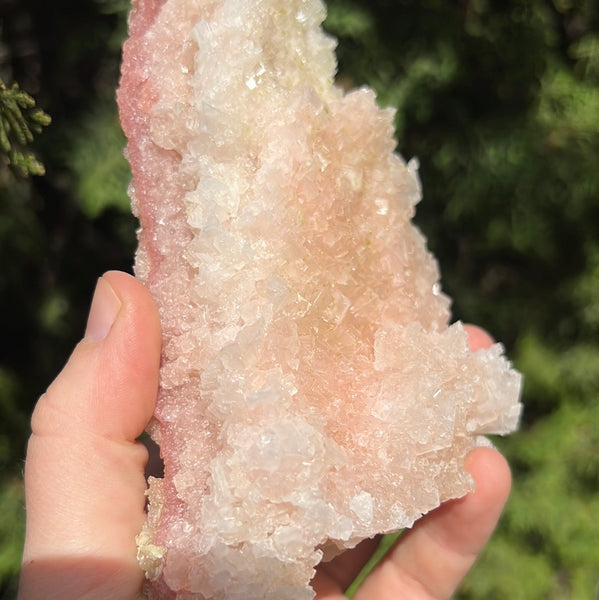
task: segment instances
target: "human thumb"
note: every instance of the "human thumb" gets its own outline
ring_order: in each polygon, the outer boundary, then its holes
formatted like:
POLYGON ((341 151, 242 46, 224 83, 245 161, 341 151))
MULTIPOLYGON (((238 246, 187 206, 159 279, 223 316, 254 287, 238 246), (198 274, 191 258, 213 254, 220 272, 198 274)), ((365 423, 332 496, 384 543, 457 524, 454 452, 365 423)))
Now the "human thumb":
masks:
POLYGON ((150 419, 156 399, 160 353, 160 328, 157 310, 149 293, 140 282, 125 273, 109 272, 98 280, 84 338, 76 347, 63 370, 38 402, 33 414, 25 468, 26 534, 19 593, 20 600, 48 599, 135 599, 144 576, 136 562, 135 538, 144 520, 144 470, 148 453, 137 439, 150 419))

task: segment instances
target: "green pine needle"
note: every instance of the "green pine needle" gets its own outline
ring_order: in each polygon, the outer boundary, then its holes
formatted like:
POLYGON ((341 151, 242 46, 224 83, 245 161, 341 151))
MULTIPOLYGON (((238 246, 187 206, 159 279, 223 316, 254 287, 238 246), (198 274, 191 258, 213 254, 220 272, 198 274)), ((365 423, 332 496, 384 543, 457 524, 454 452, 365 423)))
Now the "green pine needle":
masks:
POLYGON ((33 153, 26 150, 27 146, 33 142, 35 134, 41 133, 42 128, 50 124, 51 118, 43 110, 36 108, 34 99, 28 94, 19 88, 18 84, 14 83, 8 88, 0 78, 0 151, 3 155, 5 161, 11 168, 15 172, 22 177, 27 177, 33 175, 43 175, 45 171, 43 164, 37 160, 33 153))

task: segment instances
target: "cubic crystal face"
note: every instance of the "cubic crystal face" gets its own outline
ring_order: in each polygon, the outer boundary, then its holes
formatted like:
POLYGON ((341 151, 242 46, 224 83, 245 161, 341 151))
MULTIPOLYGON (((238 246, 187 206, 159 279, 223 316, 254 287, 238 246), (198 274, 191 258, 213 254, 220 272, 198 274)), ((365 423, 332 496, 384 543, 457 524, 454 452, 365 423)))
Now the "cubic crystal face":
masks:
POLYGON ((130 192, 133 209, 141 223, 135 271, 153 293, 160 311, 164 337, 159 398, 150 432, 160 445, 165 465, 165 478, 150 481, 148 520, 138 539, 140 563, 148 579, 147 598, 301 600, 314 597, 309 583, 316 564, 365 538, 406 527, 445 500, 465 494, 473 486, 462 461, 490 433, 508 434, 518 424, 520 377, 503 357, 501 345, 471 353, 461 323, 449 325, 449 301, 440 291, 437 265, 411 221, 420 192, 416 161, 404 162, 394 151, 392 111, 377 108, 373 92, 364 88, 345 94, 335 86, 334 41, 320 30, 325 11, 319 0, 134 0, 118 98, 133 176, 130 192))

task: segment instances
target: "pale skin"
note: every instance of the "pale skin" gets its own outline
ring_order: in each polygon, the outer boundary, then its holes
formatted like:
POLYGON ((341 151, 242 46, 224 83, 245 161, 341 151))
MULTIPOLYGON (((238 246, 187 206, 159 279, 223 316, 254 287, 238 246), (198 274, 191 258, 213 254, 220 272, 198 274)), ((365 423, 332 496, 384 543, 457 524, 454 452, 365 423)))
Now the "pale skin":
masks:
MULTIPOLYGON (((148 457, 144 446, 137 440, 150 418, 156 399, 161 337, 157 311, 150 295, 141 283, 125 273, 109 272, 98 281, 84 338, 75 349, 66 366, 39 401, 33 415, 25 472, 27 525, 19 595, 20 600, 107 600, 134 600, 142 587, 143 575, 136 562, 135 537, 144 521, 144 468, 148 457)), ((509 494, 511 480, 509 466, 497 451, 482 447, 470 453, 465 464, 476 483, 476 489, 462 499, 450 501, 420 520, 398 543, 357 592, 355 600, 447 600, 476 560, 494 529, 509 494)), ((318 600, 342 600, 344 591, 376 548, 376 540, 368 540, 329 563, 320 566, 313 583, 318 600)), ((472 350, 489 346, 493 340, 479 328, 467 326, 472 350)))

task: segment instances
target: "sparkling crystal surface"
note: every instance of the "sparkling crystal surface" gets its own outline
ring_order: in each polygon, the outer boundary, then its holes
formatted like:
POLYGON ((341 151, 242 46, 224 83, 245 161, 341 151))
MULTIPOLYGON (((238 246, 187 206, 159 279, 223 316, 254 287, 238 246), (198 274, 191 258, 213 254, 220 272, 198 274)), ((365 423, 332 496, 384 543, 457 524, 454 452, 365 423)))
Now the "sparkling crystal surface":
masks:
POLYGON ((462 461, 490 433, 510 433, 518 424, 520 377, 503 357, 501 345, 471 353, 461 323, 450 325, 449 300, 440 290, 437 265, 411 221, 420 192, 416 161, 405 162, 394 152, 393 111, 378 109, 373 92, 365 88, 346 93, 335 87, 334 41, 319 28, 326 11, 319 0, 133 0, 118 99, 133 177, 130 189, 133 209, 140 221, 136 273, 152 291, 160 311, 164 337, 159 398, 150 432, 160 445, 165 465, 165 478, 150 481, 148 520, 138 539, 140 564, 147 574, 149 599, 308 600, 314 596, 309 584, 315 564, 375 534, 404 528, 445 500, 465 494, 473 486, 462 461))

